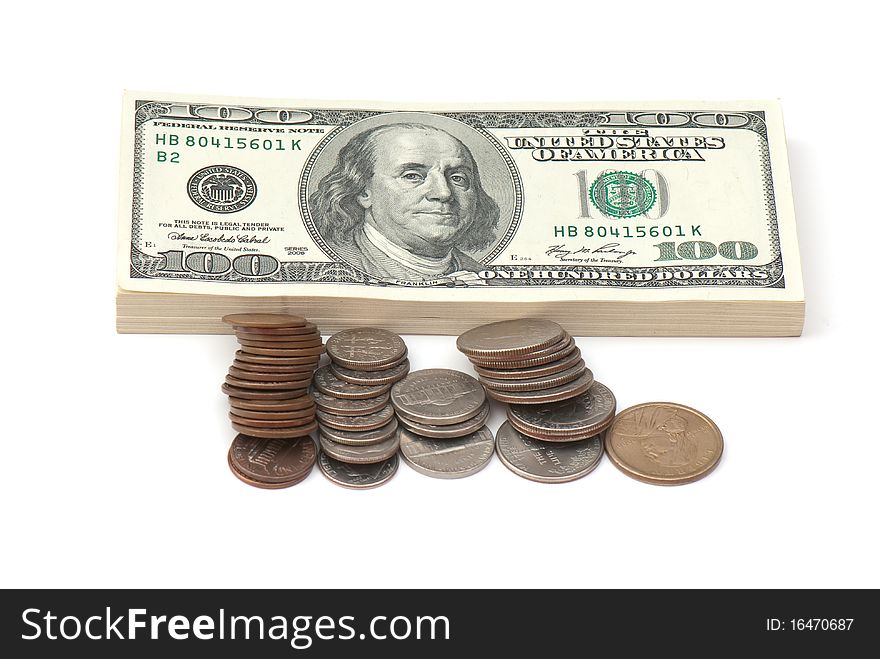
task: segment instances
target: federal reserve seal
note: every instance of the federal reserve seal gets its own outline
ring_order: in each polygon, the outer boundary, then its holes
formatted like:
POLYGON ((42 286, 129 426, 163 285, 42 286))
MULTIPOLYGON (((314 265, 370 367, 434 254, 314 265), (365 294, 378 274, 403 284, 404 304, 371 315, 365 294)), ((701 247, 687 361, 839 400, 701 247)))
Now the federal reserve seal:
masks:
POLYGON ((242 210, 250 205, 255 199, 257 190, 255 181, 248 173, 237 167, 225 165, 213 165, 198 170, 190 178, 187 184, 187 191, 190 198, 197 206, 211 212, 218 213, 232 213, 242 210))
POLYGON ((592 202, 607 218, 630 218, 647 212, 656 202, 657 194, 653 185, 642 176, 631 172, 619 171, 606 173, 596 178, 590 189, 590 198, 592 202))

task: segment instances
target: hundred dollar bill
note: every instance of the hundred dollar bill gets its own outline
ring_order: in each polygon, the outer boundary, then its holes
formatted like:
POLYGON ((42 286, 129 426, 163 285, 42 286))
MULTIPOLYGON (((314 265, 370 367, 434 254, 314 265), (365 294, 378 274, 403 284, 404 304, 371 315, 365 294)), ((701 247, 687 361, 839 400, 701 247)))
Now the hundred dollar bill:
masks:
POLYGON ((776 101, 541 104, 462 106, 211 98, 173 94, 126 92, 124 99, 121 157, 119 287, 129 291, 252 296, 338 297, 442 302, 628 300, 750 300, 801 302, 803 294, 781 110, 776 101))

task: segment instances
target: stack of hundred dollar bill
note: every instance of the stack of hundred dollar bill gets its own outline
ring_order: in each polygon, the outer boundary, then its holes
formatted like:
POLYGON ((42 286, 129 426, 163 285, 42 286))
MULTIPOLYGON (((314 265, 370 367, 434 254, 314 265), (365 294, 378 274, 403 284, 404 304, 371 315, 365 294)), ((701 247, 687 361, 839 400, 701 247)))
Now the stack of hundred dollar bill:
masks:
POLYGON ((403 333, 459 334, 477 325, 517 317, 550 317, 578 335, 799 335, 803 326, 804 298, 781 107, 775 101, 396 106, 375 102, 328 102, 196 97, 174 94, 128 92, 124 98, 121 156, 117 316, 119 332, 224 333, 223 315, 246 312, 291 312, 309 317, 324 333, 365 324, 403 333))

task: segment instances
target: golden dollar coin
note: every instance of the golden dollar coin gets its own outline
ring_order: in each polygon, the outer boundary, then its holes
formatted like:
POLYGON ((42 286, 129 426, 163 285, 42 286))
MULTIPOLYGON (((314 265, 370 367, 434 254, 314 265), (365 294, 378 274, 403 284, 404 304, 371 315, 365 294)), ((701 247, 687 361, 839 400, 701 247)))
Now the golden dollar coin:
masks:
POLYGON ((723 439, 720 431, 714 422, 701 412, 680 404, 663 402, 653 402, 633 406, 619 413, 608 430, 605 441, 607 456, 624 474, 643 482, 660 485, 679 485, 693 482, 707 476, 717 465, 723 452, 723 439))

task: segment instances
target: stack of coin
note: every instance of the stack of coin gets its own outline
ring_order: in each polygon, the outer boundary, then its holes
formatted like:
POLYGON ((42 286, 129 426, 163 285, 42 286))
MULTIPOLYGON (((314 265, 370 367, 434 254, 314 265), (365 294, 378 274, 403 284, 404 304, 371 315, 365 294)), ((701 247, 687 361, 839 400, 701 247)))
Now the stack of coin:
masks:
POLYGON ((285 487, 297 483, 307 475, 301 460, 310 460, 309 469, 315 464, 316 451, 308 449, 307 444, 314 444, 308 435, 317 428, 314 399, 308 394, 308 387, 324 349, 318 328, 301 317, 288 314, 269 314, 243 313, 224 316, 223 321, 232 326, 240 345, 221 390, 229 396, 232 427, 240 433, 230 450, 230 467, 241 480, 260 487, 285 487), (260 474, 234 460, 236 444, 248 444, 252 440, 285 440, 281 442, 262 442, 260 451, 248 455, 265 454, 265 459, 258 460, 261 469, 278 455, 297 456, 296 468, 271 477, 260 474), (303 446, 284 446, 292 442, 303 446))
POLYGON ((469 358, 489 396, 496 400, 513 404, 536 405, 573 398, 589 390, 593 382, 592 372, 587 367, 572 337, 559 324, 548 320, 528 318, 493 323, 477 327, 461 335, 457 341, 457 348, 469 358))
POLYGON ((448 369, 426 369, 413 372, 392 387, 391 400, 403 428, 399 431, 401 452, 405 461, 420 473, 439 478, 458 478, 474 474, 487 464, 493 453, 493 435, 485 425, 489 412, 489 404, 483 387, 472 377, 462 372, 448 369))
POLYGON ((318 369, 312 381, 312 395, 315 401, 321 451, 318 468, 333 482, 342 486, 360 489, 381 485, 393 477, 398 465, 398 425, 390 399, 390 390, 393 384, 406 376, 409 369, 406 345, 398 335, 382 329, 363 327, 340 331, 329 338, 326 347, 331 363, 318 369))

